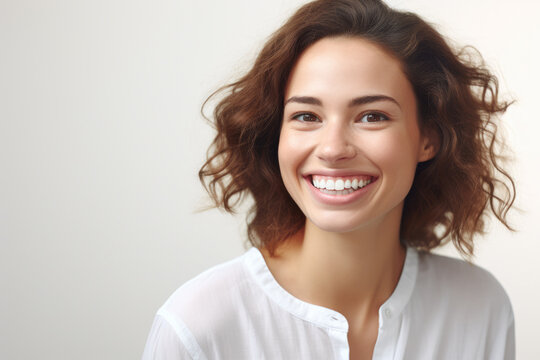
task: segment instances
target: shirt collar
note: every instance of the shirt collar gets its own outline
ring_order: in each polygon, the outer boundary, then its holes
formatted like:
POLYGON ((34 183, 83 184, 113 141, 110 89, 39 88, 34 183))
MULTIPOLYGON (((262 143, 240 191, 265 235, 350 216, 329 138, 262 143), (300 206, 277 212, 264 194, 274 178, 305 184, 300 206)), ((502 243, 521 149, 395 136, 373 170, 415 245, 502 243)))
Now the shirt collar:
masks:
MULTIPOLYGON (((348 323, 344 316, 339 312, 320 306, 308 303, 297 298, 288 292, 277 282, 268 268, 263 256, 257 248, 253 247, 244 255, 244 264, 253 277, 255 281, 268 297, 286 311, 299 318, 321 327, 326 327, 342 331, 348 331, 348 323)), ((397 285, 394 291, 381 307, 379 312, 383 311, 395 317, 402 312, 411 297, 415 285, 418 268, 418 253, 414 248, 407 247, 406 259, 397 285)))

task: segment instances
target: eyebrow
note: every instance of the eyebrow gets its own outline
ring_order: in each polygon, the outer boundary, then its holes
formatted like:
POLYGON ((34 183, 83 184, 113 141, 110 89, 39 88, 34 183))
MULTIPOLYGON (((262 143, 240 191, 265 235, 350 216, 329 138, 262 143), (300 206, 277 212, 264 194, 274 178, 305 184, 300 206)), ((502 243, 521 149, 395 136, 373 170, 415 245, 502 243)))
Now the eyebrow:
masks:
MULTIPOLYGON (((358 97, 353 99, 349 102, 348 107, 358 106, 381 101, 389 101, 394 103, 401 108, 400 104, 393 98, 389 96, 376 94, 378 95, 369 95, 358 97)), ((322 106, 322 101, 316 97, 306 96, 294 96, 285 101, 284 105, 292 102, 296 103, 313 105, 322 106)))

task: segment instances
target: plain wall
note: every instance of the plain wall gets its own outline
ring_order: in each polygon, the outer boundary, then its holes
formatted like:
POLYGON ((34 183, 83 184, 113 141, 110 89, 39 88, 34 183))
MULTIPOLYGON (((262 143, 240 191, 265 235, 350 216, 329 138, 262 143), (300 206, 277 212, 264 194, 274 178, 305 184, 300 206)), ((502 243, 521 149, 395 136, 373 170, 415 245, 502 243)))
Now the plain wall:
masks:
MULTIPOLYGON (((0 342, 0 359, 135 359, 141 355, 155 311, 177 287, 206 268, 243 253, 245 225, 243 215, 232 217, 215 210, 195 213, 207 201, 196 176, 213 133, 199 113, 202 102, 215 89, 246 71, 263 42, 303 1, 279 0, 178 1, 64 0, 4 0, 0 2, 0 342)), ((490 270, 506 288, 515 309, 518 359, 540 358, 535 325, 540 323, 540 264, 538 260, 540 224, 539 194, 536 186, 539 172, 538 67, 540 30, 536 24, 540 6, 534 1, 458 0, 454 1, 392 0, 388 4, 420 13, 458 43, 476 45, 501 80, 502 94, 517 101, 504 117, 507 137, 516 157, 510 168, 518 187, 517 211, 510 217, 518 231, 513 234, 494 222, 485 238, 479 239, 476 263, 490 270)))

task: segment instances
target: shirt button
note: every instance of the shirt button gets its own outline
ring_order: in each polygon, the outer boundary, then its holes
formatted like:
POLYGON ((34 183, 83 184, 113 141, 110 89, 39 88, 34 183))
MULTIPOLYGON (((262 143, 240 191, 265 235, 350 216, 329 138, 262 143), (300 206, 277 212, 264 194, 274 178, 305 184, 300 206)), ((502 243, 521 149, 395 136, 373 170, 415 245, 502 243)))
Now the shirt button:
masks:
POLYGON ((333 321, 338 321, 339 319, 339 318, 333 315, 329 318, 333 321))
POLYGON ((392 314, 392 312, 389 308, 385 308, 387 309, 384 309, 384 314, 387 318, 391 318, 392 314))

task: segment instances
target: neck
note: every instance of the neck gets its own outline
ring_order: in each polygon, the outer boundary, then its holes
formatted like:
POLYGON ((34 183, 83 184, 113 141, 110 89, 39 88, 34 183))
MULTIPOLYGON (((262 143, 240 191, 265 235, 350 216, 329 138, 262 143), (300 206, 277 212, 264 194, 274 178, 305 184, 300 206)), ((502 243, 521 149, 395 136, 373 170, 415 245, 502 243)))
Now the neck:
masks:
POLYGON ((324 231, 308 220, 303 230, 276 251, 276 255, 271 258, 263 251, 269 267, 279 283, 290 293, 304 301, 336 310, 348 317, 364 318, 377 313, 378 309, 389 297, 398 283, 405 257, 405 248, 399 243, 399 223, 401 216, 401 212, 395 216, 385 217, 385 220, 348 233, 337 233, 324 231))

